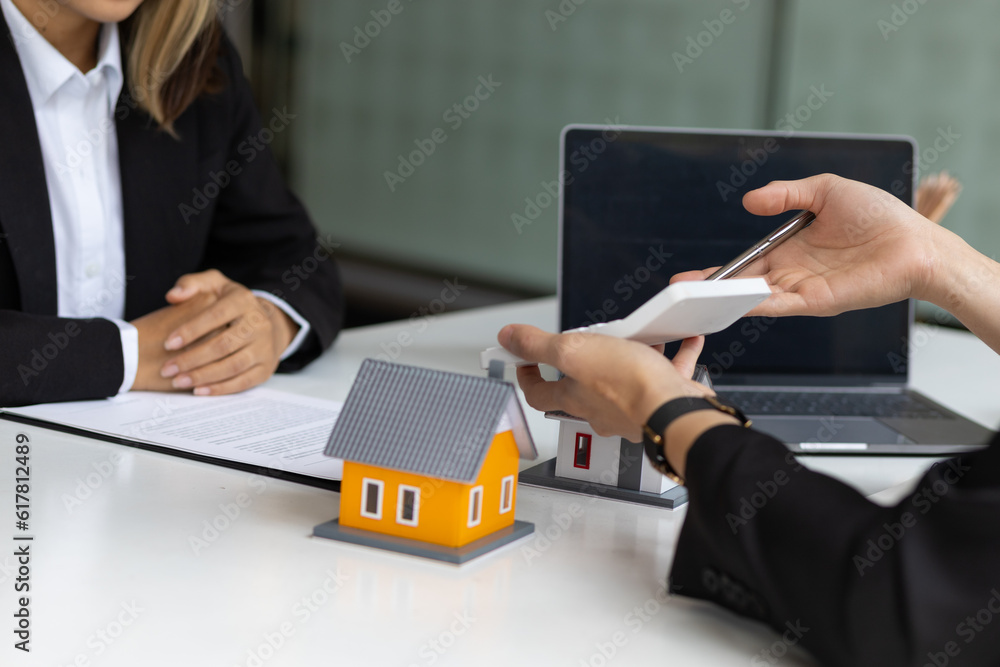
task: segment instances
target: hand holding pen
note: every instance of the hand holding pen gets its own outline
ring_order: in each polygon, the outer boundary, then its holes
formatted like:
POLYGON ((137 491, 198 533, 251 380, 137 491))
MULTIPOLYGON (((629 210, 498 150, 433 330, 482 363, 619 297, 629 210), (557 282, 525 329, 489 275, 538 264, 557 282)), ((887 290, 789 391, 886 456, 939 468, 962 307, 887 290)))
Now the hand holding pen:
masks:
POLYGON ((759 316, 780 316, 799 315, 828 316, 855 309, 879 306, 908 298, 929 298, 927 272, 937 248, 936 232, 940 230, 897 198, 871 186, 830 175, 820 175, 798 181, 777 181, 745 195, 743 202, 748 211, 757 215, 775 215, 791 209, 806 209, 725 267, 686 272, 674 276, 671 281, 708 279, 716 275, 763 276, 775 294, 749 314, 759 316), (815 222, 809 222, 809 211, 815 214, 815 222))

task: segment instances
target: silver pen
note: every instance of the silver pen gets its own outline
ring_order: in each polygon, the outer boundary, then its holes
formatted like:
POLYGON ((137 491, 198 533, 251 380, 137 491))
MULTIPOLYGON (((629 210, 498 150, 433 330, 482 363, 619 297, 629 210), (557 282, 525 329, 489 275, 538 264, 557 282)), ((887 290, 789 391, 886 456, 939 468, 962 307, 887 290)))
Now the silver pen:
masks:
POLYGON ((758 242, 712 274, 706 280, 710 281, 726 279, 733 277, 740 273, 754 262, 775 248, 796 233, 810 225, 815 219, 815 214, 809 211, 804 210, 785 222, 766 237, 758 242))

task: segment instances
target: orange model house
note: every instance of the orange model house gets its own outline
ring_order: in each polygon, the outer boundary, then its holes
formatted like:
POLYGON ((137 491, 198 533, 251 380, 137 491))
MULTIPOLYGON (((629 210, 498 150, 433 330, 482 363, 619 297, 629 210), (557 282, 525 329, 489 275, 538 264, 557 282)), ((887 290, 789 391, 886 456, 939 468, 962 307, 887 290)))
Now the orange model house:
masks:
POLYGON ((537 454, 512 384, 500 380, 445 372, 369 359, 364 362, 332 431, 325 454, 344 460, 339 519, 316 527, 315 535, 453 562, 463 562, 532 532, 532 525, 514 520, 519 458, 535 459, 537 454))

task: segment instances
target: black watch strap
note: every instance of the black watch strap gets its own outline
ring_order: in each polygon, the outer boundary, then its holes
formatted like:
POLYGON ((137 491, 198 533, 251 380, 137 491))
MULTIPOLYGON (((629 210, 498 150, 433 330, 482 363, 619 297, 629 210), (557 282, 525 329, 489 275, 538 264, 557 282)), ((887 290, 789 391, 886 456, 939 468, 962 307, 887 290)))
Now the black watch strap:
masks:
POLYGON ((705 410, 716 410, 730 415, 738 419, 744 427, 749 427, 752 423, 741 410, 713 396, 704 397, 682 397, 666 402, 652 414, 643 428, 643 442, 645 453, 654 467, 677 484, 684 484, 684 480, 672 467, 665 456, 664 435, 670 423, 679 417, 690 412, 705 410))

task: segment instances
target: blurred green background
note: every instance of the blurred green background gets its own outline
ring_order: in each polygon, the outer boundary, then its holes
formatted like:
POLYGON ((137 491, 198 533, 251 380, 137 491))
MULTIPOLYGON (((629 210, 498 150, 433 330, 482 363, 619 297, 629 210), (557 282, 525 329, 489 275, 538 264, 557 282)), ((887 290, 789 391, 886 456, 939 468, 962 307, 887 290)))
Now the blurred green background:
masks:
POLYGON ((408 315, 440 292, 442 280, 457 278, 473 286, 455 305, 467 307, 556 291, 557 211, 553 204, 520 229, 512 221, 557 173, 559 130, 568 123, 614 121, 626 124, 714 128, 783 129, 782 119, 805 102, 814 86, 832 95, 798 130, 909 134, 926 150, 942 132, 958 136, 943 152, 928 152, 922 173, 948 170, 966 187, 944 223, 991 257, 1000 249, 1000 227, 995 222, 1000 190, 993 185, 1000 146, 1000 86, 998 82, 1000 6, 966 0, 927 2, 699 0, 435 0, 304 0, 257 3, 252 8, 252 55, 248 64, 265 117, 272 106, 285 106, 298 116, 276 146, 294 189, 304 200, 321 230, 337 241, 356 323, 408 315), (419 145, 435 147, 404 179, 386 179, 419 145), (479 77, 499 83, 482 89, 479 77))

